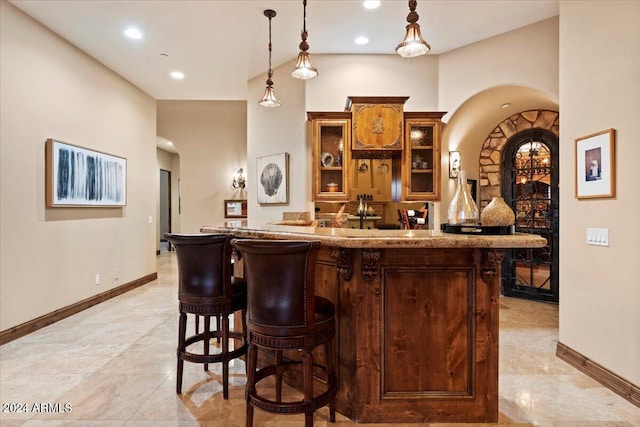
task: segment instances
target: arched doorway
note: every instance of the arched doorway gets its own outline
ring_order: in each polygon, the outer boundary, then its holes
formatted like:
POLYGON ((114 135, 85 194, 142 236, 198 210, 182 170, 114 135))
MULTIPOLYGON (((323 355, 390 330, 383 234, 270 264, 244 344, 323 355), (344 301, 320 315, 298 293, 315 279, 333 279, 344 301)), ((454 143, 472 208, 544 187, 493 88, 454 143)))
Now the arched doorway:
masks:
POLYGON ((559 301, 558 275, 558 137, 551 132, 541 129, 530 129, 517 134, 508 141, 503 152, 502 194, 505 200, 512 208, 516 214, 516 232, 537 234, 547 239, 547 244, 544 248, 530 249, 516 249, 507 251, 503 264, 502 279, 503 295, 555 302, 559 301))
POLYGON ((480 155, 480 209, 484 208, 494 196, 504 197, 517 214, 517 231, 542 235, 548 242, 548 246, 540 250, 520 251, 507 251, 503 267, 502 293, 506 295, 539 300, 558 302, 558 163, 559 116, 557 112, 546 110, 531 110, 515 114, 501 122, 484 141, 480 155), (546 166, 533 167, 538 161, 541 166, 546 156, 546 166), (545 194, 537 194, 538 188, 545 194))

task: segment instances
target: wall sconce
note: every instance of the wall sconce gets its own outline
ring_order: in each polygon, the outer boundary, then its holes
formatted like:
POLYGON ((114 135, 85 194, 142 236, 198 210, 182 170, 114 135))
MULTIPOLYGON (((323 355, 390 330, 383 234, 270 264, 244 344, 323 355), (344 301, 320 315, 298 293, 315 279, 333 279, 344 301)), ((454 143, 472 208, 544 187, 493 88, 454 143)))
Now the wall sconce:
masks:
POLYGON ((233 176, 232 187, 235 189, 245 189, 246 185, 246 179, 244 175, 244 172, 242 168, 241 168, 236 171, 235 171, 233 176))
POLYGON ((460 170, 461 156, 460 151, 449 151, 449 178, 457 178, 460 170))

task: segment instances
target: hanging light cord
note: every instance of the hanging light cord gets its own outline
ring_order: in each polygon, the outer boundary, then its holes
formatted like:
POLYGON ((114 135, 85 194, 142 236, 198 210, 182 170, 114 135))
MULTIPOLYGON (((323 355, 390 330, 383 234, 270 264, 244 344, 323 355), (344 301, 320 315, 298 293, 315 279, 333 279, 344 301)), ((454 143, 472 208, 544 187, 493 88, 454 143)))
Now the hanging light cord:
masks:
POLYGON ((302 40, 299 46, 300 50, 306 52, 309 48, 309 46, 306 40, 307 40, 307 36, 308 36, 306 28, 306 11, 307 1, 303 0, 303 26, 302 35, 301 33, 302 40))
POLYGON ((407 17, 407 21, 411 24, 418 22, 419 16, 415 10, 417 6, 417 0, 409 0, 409 4, 410 12, 407 17))
POLYGON ((272 78, 273 74, 272 69, 272 63, 271 58, 272 54, 271 29, 271 24, 272 16, 274 16, 270 14, 268 15, 269 19, 269 43, 268 47, 269 51, 269 61, 268 78, 266 82, 267 85, 272 86, 273 84, 272 78))

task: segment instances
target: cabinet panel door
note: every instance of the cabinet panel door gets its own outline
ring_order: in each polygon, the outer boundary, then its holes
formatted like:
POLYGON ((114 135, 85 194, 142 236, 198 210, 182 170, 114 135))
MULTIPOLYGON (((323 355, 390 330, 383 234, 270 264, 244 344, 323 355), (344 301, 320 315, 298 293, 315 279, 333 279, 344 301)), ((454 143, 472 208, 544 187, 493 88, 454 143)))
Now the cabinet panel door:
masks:
POLYGON ((388 150, 399 151, 402 149, 403 126, 403 104, 370 104, 354 104, 353 109, 353 131, 352 148, 354 151, 363 150, 368 152, 373 151, 384 151, 388 150))
POLYGON ((403 152, 402 177, 403 200, 440 201, 440 172, 441 166, 440 143, 440 121, 431 120, 410 119, 405 121, 405 148, 403 152))
POLYGON ((312 121, 313 156, 312 154, 313 185, 312 192, 314 201, 322 200, 341 201, 347 201, 349 197, 348 167, 350 158, 348 146, 350 139, 350 120, 342 119, 336 120, 318 119, 312 121))

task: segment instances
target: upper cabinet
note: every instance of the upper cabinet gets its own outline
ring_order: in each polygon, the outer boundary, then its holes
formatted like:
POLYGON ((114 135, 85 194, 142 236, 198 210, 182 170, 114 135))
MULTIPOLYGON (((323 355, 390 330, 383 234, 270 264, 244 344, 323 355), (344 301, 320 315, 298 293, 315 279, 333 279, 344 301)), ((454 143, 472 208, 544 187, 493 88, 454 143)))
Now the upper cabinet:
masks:
POLYGON ((445 114, 442 112, 415 112, 405 114, 405 146, 403 151, 402 170, 402 196, 403 200, 411 201, 415 200, 434 201, 440 200, 441 155, 440 150, 441 126, 441 117, 445 114))
POLYGON ((358 190, 363 187, 370 189, 376 197, 389 201, 436 201, 440 200, 441 154, 440 144, 443 112, 403 112, 406 97, 349 97, 345 112, 308 112, 312 150, 312 201, 333 201, 340 202, 356 200, 358 194, 370 192, 358 190))
POLYGON ((328 200, 333 201, 349 201, 348 166, 350 162, 350 156, 349 143, 351 139, 351 114, 343 112, 336 113, 324 112, 308 112, 311 127, 312 145, 312 162, 313 168, 312 195, 314 201, 328 200))
POLYGON ((351 150, 354 158, 370 158, 391 157, 393 153, 402 151, 403 145, 403 128, 404 124, 403 115, 404 104, 409 97, 348 97, 346 109, 352 113, 352 131, 351 150))

